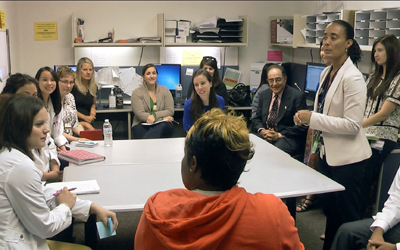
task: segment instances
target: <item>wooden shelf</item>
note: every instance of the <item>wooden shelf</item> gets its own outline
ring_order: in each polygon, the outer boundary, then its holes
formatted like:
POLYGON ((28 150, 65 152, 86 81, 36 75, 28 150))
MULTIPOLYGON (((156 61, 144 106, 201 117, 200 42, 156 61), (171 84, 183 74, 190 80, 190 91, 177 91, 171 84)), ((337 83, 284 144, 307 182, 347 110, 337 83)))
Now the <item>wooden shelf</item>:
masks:
POLYGON ((167 43, 163 46, 168 47, 191 47, 189 46, 196 47, 206 46, 209 47, 229 47, 233 46, 240 47, 246 47, 247 45, 247 43, 203 43, 201 42, 197 43, 191 42, 187 42, 189 43, 167 43))
POLYGON ((157 16, 157 36, 161 38, 161 42, 157 43, 74 43, 74 40, 76 32, 76 24, 74 14, 71 19, 72 35, 72 47, 143 47, 154 46, 183 47, 190 47, 188 46, 197 47, 247 47, 248 43, 248 22, 246 14, 238 17, 243 19, 242 42, 240 43, 196 43, 192 42, 184 43, 165 43, 165 20, 164 13, 158 13, 157 16))
POLYGON ((298 43, 297 48, 308 48, 319 49, 319 45, 313 44, 299 44, 298 43))
POLYGON ((73 47, 137 47, 156 46, 162 46, 162 43, 73 43, 73 47))
POLYGON ((372 44, 371 46, 367 45, 360 45, 360 49, 363 51, 367 51, 371 52, 372 50, 372 44))
POLYGON ((288 47, 293 48, 293 44, 286 44, 272 43, 271 46, 282 47, 288 47))

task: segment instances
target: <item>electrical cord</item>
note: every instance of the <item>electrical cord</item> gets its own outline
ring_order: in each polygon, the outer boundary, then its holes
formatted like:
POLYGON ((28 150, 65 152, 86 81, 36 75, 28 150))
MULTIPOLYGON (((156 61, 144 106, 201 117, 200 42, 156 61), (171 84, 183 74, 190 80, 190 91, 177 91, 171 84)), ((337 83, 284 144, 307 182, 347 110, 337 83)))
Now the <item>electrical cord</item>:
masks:
POLYGON ((138 66, 140 66, 143 54, 144 46, 142 46, 141 52, 139 60, 138 66))
POLYGON ((311 62, 313 62, 313 56, 312 49, 310 49, 311 62))
POLYGON ((221 64, 222 72, 221 76, 220 76, 223 80, 223 78, 225 74, 226 69, 225 67, 226 53, 226 47, 224 47, 224 51, 223 64, 221 64))

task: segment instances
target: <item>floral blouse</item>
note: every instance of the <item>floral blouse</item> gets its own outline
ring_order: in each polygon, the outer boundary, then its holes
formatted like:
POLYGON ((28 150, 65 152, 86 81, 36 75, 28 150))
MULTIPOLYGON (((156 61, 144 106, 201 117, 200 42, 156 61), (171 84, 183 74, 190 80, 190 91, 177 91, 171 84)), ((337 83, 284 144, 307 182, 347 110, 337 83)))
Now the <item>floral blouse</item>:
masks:
POLYGON ((75 99, 73 95, 70 93, 65 96, 65 98, 62 109, 63 115, 63 121, 64 125, 68 124, 73 128, 80 126, 80 124, 78 120, 77 111, 75 103, 75 99))
MULTIPOLYGON (((366 108, 364 114, 364 119, 368 118, 378 112, 382 107, 385 101, 389 101, 394 103, 398 105, 385 121, 381 122, 369 127, 365 128, 365 132, 368 134, 373 134, 379 138, 384 139, 391 140, 397 142, 400 125, 400 72, 394 78, 390 84, 389 87, 381 98, 379 97, 374 100, 370 98, 367 99, 366 108)), ((367 80, 367 84, 370 84, 371 77, 367 80)))

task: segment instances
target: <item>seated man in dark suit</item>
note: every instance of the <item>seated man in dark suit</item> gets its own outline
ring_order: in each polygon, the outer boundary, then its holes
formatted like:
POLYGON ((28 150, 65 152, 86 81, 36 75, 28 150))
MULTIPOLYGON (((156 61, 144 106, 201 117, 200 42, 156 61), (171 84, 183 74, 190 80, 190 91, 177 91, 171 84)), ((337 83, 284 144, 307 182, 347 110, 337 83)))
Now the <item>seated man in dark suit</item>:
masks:
POLYGON ((305 144, 307 130, 308 128, 304 126, 296 126, 293 120, 293 116, 298 110, 307 109, 305 95, 299 90, 286 85, 287 76, 283 67, 279 65, 273 65, 268 68, 267 80, 269 84, 270 88, 263 91, 260 95, 259 104, 256 112, 256 116, 252 121, 253 131, 263 138, 282 150, 293 156, 303 153, 305 144))

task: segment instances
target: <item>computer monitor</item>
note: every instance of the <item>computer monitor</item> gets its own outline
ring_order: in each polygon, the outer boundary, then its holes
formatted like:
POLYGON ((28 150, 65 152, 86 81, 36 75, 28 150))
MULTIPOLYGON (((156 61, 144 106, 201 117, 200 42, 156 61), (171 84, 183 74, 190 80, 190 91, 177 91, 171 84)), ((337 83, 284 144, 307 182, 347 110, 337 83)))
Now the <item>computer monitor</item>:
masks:
MULTIPOLYGON (((76 72, 77 68, 77 66, 75 65, 64 65, 67 66, 73 71, 76 72)), ((54 71, 57 72, 57 71, 60 66, 65 66, 63 65, 54 65, 54 71)))
POLYGON ((326 64, 317 63, 307 62, 306 67, 306 75, 304 92, 306 93, 308 97, 314 98, 319 86, 320 80, 320 76, 322 72, 327 66, 326 64))
POLYGON ((181 83, 181 65, 179 64, 163 64, 159 65, 155 65, 158 73, 157 80, 158 84, 159 84, 166 87, 170 90, 175 90, 176 86, 181 83))

